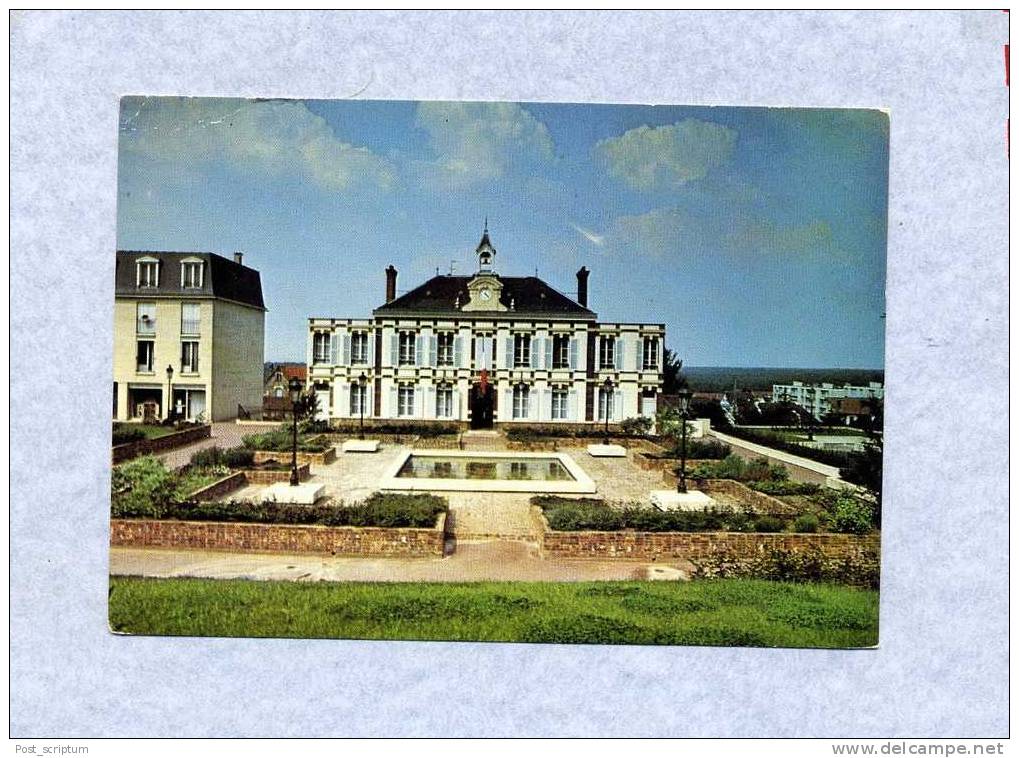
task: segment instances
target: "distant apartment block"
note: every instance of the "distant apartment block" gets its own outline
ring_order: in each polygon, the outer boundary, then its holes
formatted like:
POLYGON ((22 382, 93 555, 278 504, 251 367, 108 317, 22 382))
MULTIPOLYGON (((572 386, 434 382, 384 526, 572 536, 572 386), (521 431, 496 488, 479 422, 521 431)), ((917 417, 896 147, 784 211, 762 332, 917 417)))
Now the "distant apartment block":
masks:
POLYGON ((819 419, 833 412, 845 415, 851 408, 856 410, 848 416, 855 416, 848 423, 855 421, 855 417, 863 414, 868 401, 883 400, 884 396, 883 384, 879 382, 870 382, 867 386, 849 385, 836 386, 831 383, 809 384, 796 381, 790 384, 775 384, 772 388, 772 402, 793 402, 819 419))
POLYGON ((260 408, 263 394, 264 308, 259 272, 243 265, 240 252, 232 260, 210 253, 117 251, 115 289, 113 416, 117 420, 163 420, 171 413, 178 419, 226 420, 238 416, 238 407, 260 408))

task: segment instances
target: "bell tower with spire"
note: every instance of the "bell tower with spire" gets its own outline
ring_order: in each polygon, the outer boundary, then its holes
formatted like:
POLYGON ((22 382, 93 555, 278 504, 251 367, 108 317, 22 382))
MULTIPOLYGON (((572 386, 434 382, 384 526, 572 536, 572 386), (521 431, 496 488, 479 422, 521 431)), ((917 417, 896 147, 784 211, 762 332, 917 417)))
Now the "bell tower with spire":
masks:
POLYGON ((503 285, 495 271, 493 265, 496 251, 490 240, 486 216, 482 238, 475 251, 478 258, 478 269, 474 277, 467 285, 469 301, 462 306, 461 311, 507 311, 508 307, 501 302, 503 285))
POLYGON ((476 249, 476 254, 478 258, 478 273, 493 273, 494 269, 493 264, 496 251, 492 245, 489 237, 487 215, 485 219, 483 235, 479 244, 476 249))

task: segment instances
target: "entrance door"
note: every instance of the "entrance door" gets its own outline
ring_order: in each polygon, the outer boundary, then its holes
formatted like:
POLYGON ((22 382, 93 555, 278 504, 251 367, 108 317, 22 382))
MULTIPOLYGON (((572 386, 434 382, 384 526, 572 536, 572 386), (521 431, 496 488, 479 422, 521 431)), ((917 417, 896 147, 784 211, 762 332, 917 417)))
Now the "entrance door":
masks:
POLYGON ((470 393, 471 429, 491 429, 493 425, 494 386, 488 383, 483 384, 479 383, 473 386, 470 393))

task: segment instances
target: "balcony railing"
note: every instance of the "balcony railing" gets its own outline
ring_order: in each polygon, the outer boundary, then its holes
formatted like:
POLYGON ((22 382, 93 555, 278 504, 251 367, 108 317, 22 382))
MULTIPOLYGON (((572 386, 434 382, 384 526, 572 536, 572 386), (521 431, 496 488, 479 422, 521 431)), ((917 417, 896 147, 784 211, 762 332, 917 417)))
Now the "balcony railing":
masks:
POLYGON ((156 322, 155 318, 150 317, 146 318, 137 318, 137 334, 155 334, 156 330, 156 322))

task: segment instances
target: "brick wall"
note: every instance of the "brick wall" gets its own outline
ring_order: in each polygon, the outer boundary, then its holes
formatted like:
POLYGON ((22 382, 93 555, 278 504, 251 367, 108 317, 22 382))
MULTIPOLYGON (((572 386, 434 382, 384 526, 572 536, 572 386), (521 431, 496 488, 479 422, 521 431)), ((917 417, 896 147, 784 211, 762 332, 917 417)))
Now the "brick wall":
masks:
POLYGON ((561 532, 548 530, 544 533, 543 552, 548 556, 575 558, 627 558, 647 560, 664 557, 694 561, 723 555, 731 559, 752 558, 771 550, 797 552, 816 551, 827 557, 839 559, 846 558, 878 563, 880 535, 709 532, 638 532, 634 531, 600 532, 593 531, 561 532))
POLYGON ((198 501, 210 501, 215 500, 223 496, 244 486, 246 482, 246 478, 244 472, 235 472, 191 493, 189 498, 198 501))
MULTIPOLYGON (((299 466, 307 464, 326 465, 336 460, 336 449, 331 447, 321 453, 303 452, 297 451, 297 462, 299 466)), ((289 465, 292 459, 292 453, 288 451, 254 451, 254 463, 262 463, 270 460, 274 460, 285 465, 289 465)))
MULTIPOLYGON (((266 485, 281 482, 289 482, 290 478, 290 468, 276 470, 269 470, 247 469, 242 472, 248 483, 253 484, 266 485)), ((310 478, 310 465, 306 463, 298 465, 298 473, 300 481, 304 481, 310 478)))
POLYGON ((186 445, 211 436, 211 425, 203 425, 168 434, 157 438, 140 440, 112 447, 112 463, 117 464, 144 455, 155 454, 186 445))
POLYGON ((445 514, 441 514, 435 528, 414 528, 340 527, 271 524, 112 519, 110 546, 119 547, 146 547, 291 554, 304 553, 327 555, 355 555, 417 557, 441 557, 443 553, 445 514))

